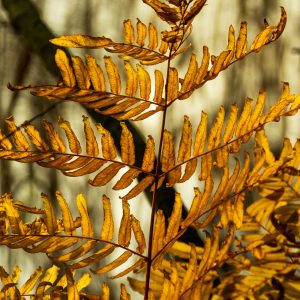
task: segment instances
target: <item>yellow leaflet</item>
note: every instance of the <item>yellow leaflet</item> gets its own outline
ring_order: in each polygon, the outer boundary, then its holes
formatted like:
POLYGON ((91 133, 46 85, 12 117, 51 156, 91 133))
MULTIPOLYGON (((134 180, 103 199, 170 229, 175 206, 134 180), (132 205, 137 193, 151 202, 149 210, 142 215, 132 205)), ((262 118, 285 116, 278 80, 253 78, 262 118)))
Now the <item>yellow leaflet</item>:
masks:
POLYGON ((234 226, 230 226, 227 234, 220 247, 220 250, 218 251, 216 260, 217 262, 221 262, 223 260, 227 257, 227 254, 230 249, 231 243, 232 245, 232 240, 234 236, 235 230, 234 231, 234 226))
POLYGON ((101 239, 109 241, 112 240, 114 232, 114 225, 111 207, 110 200, 106 195, 103 195, 102 200, 103 204, 103 208, 104 218, 102 227, 101 232, 101 239))
POLYGON ((117 154, 116 155, 116 150, 113 138, 109 131, 104 128, 101 124, 96 124, 96 127, 99 133, 100 132, 102 135, 101 140, 102 150, 102 154, 105 159, 112 160, 116 158, 117 154))
POLYGON ((287 115, 292 115, 296 114, 296 113, 298 110, 300 106, 300 94, 298 94, 295 98, 290 108, 290 113, 287 115))
POLYGON ((110 291, 108 285, 106 283, 102 283, 102 291, 101 300, 109 300, 110 298, 110 291))
POLYGON ((76 48, 102 48, 110 46, 112 42, 111 39, 103 37, 91 37, 87 35, 74 34, 74 35, 64 35, 57 38, 51 39, 50 42, 58 46, 76 48))
POLYGON ((68 87, 75 87, 76 83, 75 74, 74 76, 73 70, 69 62, 69 60, 66 54, 63 50, 57 49, 55 56, 55 60, 56 64, 60 71, 63 81, 64 85, 68 87))
POLYGON ((60 268, 54 265, 48 269, 47 270, 45 274, 40 281, 40 282, 36 290, 36 294, 42 294, 51 287, 51 286, 57 278, 60 268))
POLYGON ((10 150, 14 147, 13 146, 9 140, 3 132, 1 128, 0 129, 0 144, 2 149, 6 150, 10 150))
POLYGON ((198 178, 200 181, 205 180, 211 175, 211 171, 213 166, 213 161, 212 154, 210 151, 209 153, 201 157, 201 170, 200 174, 198 178))
POLYGON ((154 50, 158 45, 158 40, 157 31, 155 27, 152 23, 149 23, 148 30, 148 40, 149 42, 148 47, 149 49, 154 50))
POLYGON ((248 122, 247 131, 249 131, 253 130, 258 126, 263 112, 265 101, 266 94, 265 91, 261 90, 260 90, 253 112, 252 112, 248 122))
POLYGON ((183 125, 181 138, 179 147, 177 159, 178 163, 182 163, 190 158, 191 154, 192 136, 192 126, 189 120, 188 116, 184 116, 184 123, 183 125))
POLYGON ((221 133, 224 122, 225 114, 225 110, 223 106, 221 106, 219 110, 215 120, 212 126, 209 134, 208 143, 208 150, 211 150, 219 146, 219 144, 221 140, 221 133))
POLYGON ((44 152, 48 150, 49 150, 49 148, 45 141, 42 138, 39 132, 34 125, 30 124, 27 124, 25 127, 25 131, 31 142, 38 150, 44 152))
POLYGON ((114 251, 115 247, 114 245, 108 244, 103 248, 95 252, 95 253, 88 257, 80 261, 69 266, 71 270, 72 269, 75 269, 82 268, 94 263, 99 263, 99 261, 110 254, 114 251))
POLYGON ((245 158, 244 165, 240 172, 235 184, 233 191, 236 195, 238 193, 244 188, 244 185, 247 179, 250 167, 250 157, 248 152, 245 153, 245 158))
POLYGON ((36 284, 39 280, 43 272, 42 268, 40 267, 38 267, 35 271, 30 277, 22 286, 19 290, 21 295, 27 294, 31 292, 35 286, 36 284))
POLYGON ((229 50, 225 50, 227 51, 222 51, 218 57, 217 55, 215 62, 214 60, 213 65, 209 72, 209 76, 212 77, 216 77, 219 73, 222 70, 226 68, 229 62, 227 61, 229 60, 228 57, 230 58, 231 54, 231 51, 229 50))
POLYGON ((182 183, 188 180, 194 173, 196 169, 197 165, 197 159, 195 159, 188 161, 186 164, 186 165, 185 169, 184 174, 181 178, 179 182, 182 183))
POLYGON ((118 190, 126 188, 134 181, 141 172, 140 170, 131 168, 133 169, 130 169, 122 175, 122 176, 113 187, 114 190, 118 190))
POLYGON ((267 123, 273 121, 278 121, 279 119, 283 114, 285 110, 289 105, 291 103, 294 101, 294 97, 292 96, 290 96, 283 99, 279 99, 281 100, 273 105, 272 106, 267 114, 261 118, 261 123, 267 123))
POLYGON ((162 210, 159 209, 156 213, 156 217, 154 229, 153 240, 152 249, 152 253, 155 254, 162 249, 164 245, 165 227, 165 218, 163 213, 162 210))
POLYGON ((90 85, 90 79, 89 74, 83 62, 79 56, 75 56, 71 58, 73 67, 75 73, 77 84, 80 89, 89 89, 90 85))
POLYGON ((162 291, 160 296, 160 300, 167 300, 169 299, 169 295, 171 292, 171 284, 167 277, 165 277, 163 283, 162 291))
POLYGON ((170 299, 178 299, 179 297, 181 283, 179 278, 179 274, 178 273, 176 264, 174 263, 175 264, 171 264, 171 271, 170 276, 171 288, 170 299))
POLYGON ((193 283, 193 281, 196 275, 197 263, 197 257, 196 248, 193 244, 191 247, 190 257, 187 269, 182 282, 180 293, 184 293, 183 292, 191 287, 193 283))
POLYGON ((121 284, 121 289, 120 300, 130 300, 131 298, 129 293, 127 293, 125 285, 122 283, 121 284))
POLYGON ((87 155, 97 157, 99 154, 98 144, 92 128, 89 121, 89 118, 83 115, 84 129, 86 140, 86 151, 87 155))
POLYGON ((263 167, 265 162, 265 156, 266 156, 264 151, 262 150, 257 161, 256 161, 254 166, 252 170, 247 179, 246 184, 249 186, 251 186, 257 182, 259 177, 260 177, 259 172, 263 167))
POLYGON ((149 100, 150 95, 151 91, 151 84, 150 77, 149 73, 142 67, 143 66, 137 65, 137 71, 139 84, 140 92, 140 97, 143 99, 149 100))
POLYGON ((129 251, 125 251, 124 253, 117 258, 112 262, 100 268, 95 270, 91 269, 91 271, 95 274, 101 275, 99 274, 104 274, 118 267, 122 264, 126 262, 132 255, 133 253, 129 251))
POLYGON ((162 171, 165 172, 166 172, 175 166, 175 153, 174 144, 171 132, 164 130, 163 139, 162 158, 162 171))
POLYGON ((140 221, 138 221, 132 214, 130 219, 132 228, 134 233, 135 238, 138 244, 138 246, 137 251, 142 254, 144 251, 146 247, 146 242, 145 237, 140 225, 140 221))
POLYGON ((14 207, 13 204, 13 200, 11 195, 9 194, 5 194, 2 196, 2 200, 4 201, 3 205, 5 209, 5 212, 10 224, 11 230, 13 234, 18 234, 23 235, 26 233, 24 224, 18 212, 14 207))
POLYGON ((173 238, 175 237, 179 229, 180 223, 181 223, 182 211, 182 200, 180 194, 176 192, 175 195, 175 199, 174 204, 170 218, 169 217, 169 222, 166 235, 164 240, 166 244, 167 243, 173 238))
POLYGON ((247 123, 250 117, 253 100, 249 98, 246 98, 243 110, 240 117, 235 131, 235 135, 236 137, 240 137, 247 129, 247 123))
POLYGON ((41 195, 42 201, 43 199, 44 209, 46 214, 46 218, 45 222, 47 227, 47 230, 50 235, 54 235, 57 229, 57 221, 54 209, 52 204, 50 200, 46 194, 42 193, 41 195))
POLYGON ((207 46, 203 46, 203 55, 201 65, 198 70, 197 73, 195 80, 195 84, 200 85, 204 79, 207 73, 208 68, 210 59, 210 55, 209 50, 207 46))
MULTIPOLYGON (((289 139, 288 138, 284 138, 283 145, 280 155, 279 159, 282 160, 286 159, 288 156, 292 154, 293 148, 291 143, 289 139)), ((296 165, 295 167, 297 167, 296 165)))
POLYGON ((220 220, 218 226, 222 228, 226 228, 227 227, 230 220, 232 217, 231 200, 231 199, 224 201, 222 205, 218 206, 218 210, 220 211, 220 220))
POLYGON ((196 0, 191 7, 184 17, 184 18, 186 22, 189 21, 191 22, 195 16, 199 13, 205 4, 206 2, 206 0, 196 0))
POLYGON ((80 143, 70 125, 69 121, 65 120, 64 119, 60 117, 59 122, 59 127, 63 129, 64 130, 68 140, 69 147, 72 153, 79 154, 83 151, 82 150, 80 144, 80 143))
MULTIPOLYGON (((224 198, 228 196, 232 191, 233 185, 236 183, 238 176, 240 168, 240 164, 238 159, 235 158, 235 166, 233 172, 228 181, 224 187, 222 195, 222 198, 224 198)), ((224 170, 227 169, 227 167, 225 167, 224 170)))
POLYGON ((271 32, 272 33, 274 31, 275 27, 273 26, 267 26, 263 31, 258 34, 250 47, 250 51, 252 51, 259 52, 259 51, 265 44, 269 42, 269 37, 271 32))
POLYGON ((243 21, 245 22, 241 22, 240 27, 239 35, 236 44, 235 57, 238 59, 242 58, 247 52, 247 22, 243 21))
POLYGON ((159 104, 164 104, 163 101, 162 96, 164 85, 164 80, 162 72, 158 70, 155 70, 155 94, 153 100, 155 102, 159 104))
POLYGON ((21 272, 21 271, 20 267, 16 265, 16 266, 13 267, 13 273, 11 275, 12 281, 15 283, 17 283, 19 279, 21 272))
POLYGON ((219 249, 219 231, 217 227, 215 225, 213 228, 213 241, 211 245, 210 253, 206 264, 206 270, 210 269, 213 265, 216 259, 217 253, 219 249))
POLYGON ((80 279, 75 283, 78 291, 80 291, 84 288, 88 286, 92 281, 92 278, 90 274, 88 273, 84 273, 80 279))
POLYGON ((124 30, 124 39, 125 43, 129 44, 133 44, 135 39, 134 36, 134 30, 133 26, 131 22, 132 21, 128 19, 123 22, 124 30))
POLYGON ((167 100, 167 104, 177 99, 178 95, 179 81, 177 68, 169 68, 169 79, 167 87, 167 94, 166 96, 167 100))
POLYGON ((26 151, 30 150, 30 148, 29 144, 24 135, 20 129, 21 128, 17 128, 16 124, 15 124, 13 116, 11 116, 5 119, 5 122, 7 125, 9 132, 10 133, 12 134, 14 143, 17 149, 18 150, 22 151, 26 151))
POLYGON ((200 278, 204 273, 207 268, 206 266, 207 264, 208 259, 210 255, 211 249, 211 235, 206 231, 205 230, 206 238, 205 236, 204 250, 202 258, 200 263, 197 269, 197 278, 200 278))
POLYGON ((131 96, 129 97, 134 97, 136 94, 138 83, 137 74, 136 72, 128 61, 124 61, 125 70, 126 74, 126 95, 131 96))
MULTIPOLYGON (((64 153, 66 150, 66 148, 63 141, 54 127, 51 123, 45 120, 43 120, 43 126, 47 134, 49 142, 50 142, 51 146, 51 147, 54 151, 64 153)), ((1 139, 1 135, 0 137, 1 139)))
POLYGON ((235 48, 235 33, 234 29, 232 25, 230 25, 228 32, 228 41, 227 50, 229 50, 233 51, 235 48))
POLYGON ((202 111, 201 114, 201 120, 198 126, 197 131, 195 137, 194 145, 194 149, 193 156, 197 156, 203 153, 206 141, 206 137, 207 123, 208 117, 206 113, 202 111))
POLYGON ((60 192, 56 192, 56 197, 61 210, 63 223, 65 233, 68 235, 75 235, 75 233, 76 233, 72 215, 68 205, 62 194, 60 192))
POLYGON ((68 299, 75 300, 80 300, 80 297, 79 292, 76 286, 73 276, 72 272, 67 268, 66 269, 67 287, 67 295, 68 299))
POLYGON ((165 54, 167 51, 169 46, 168 42, 161 40, 161 44, 159 50, 159 51, 161 54, 165 54))
POLYGON ((142 165, 142 170, 146 172, 150 172, 152 171, 154 167, 155 157, 155 145, 153 137, 150 135, 148 135, 148 137, 145 150, 144 153, 142 165))
POLYGON ((138 19, 136 27, 137 27, 137 38, 136 43, 141 47, 145 46, 144 45, 145 38, 147 34, 147 28, 145 24, 143 23, 138 19))
POLYGON ((145 263, 145 262, 144 258, 141 258, 137 261, 131 266, 127 268, 121 272, 116 275, 115 275, 111 277, 110 278, 110 279, 114 279, 122 277, 127 274, 130 273, 130 272, 135 270, 139 267, 145 263))
MULTIPOLYGON (((217 211, 216 207, 215 209, 214 207, 222 201, 222 195, 226 186, 228 182, 229 172, 227 165, 224 169, 224 173, 222 177, 218 187, 216 191, 209 204, 208 208, 210 209, 208 214, 205 220, 198 225, 199 227, 203 228, 207 226, 211 222, 215 215, 217 211)), ((213 183, 210 182, 210 179, 206 182, 205 187, 204 193, 203 195, 203 199, 207 200, 208 192, 212 193, 213 183), (206 189, 206 185, 207 183, 207 187, 206 189)))
POLYGON ((122 128, 121 136, 120 140, 121 150, 121 158, 124 163, 132 165, 135 163, 135 149, 133 137, 132 133, 129 130, 124 122, 121 122, 120 124, 122 128))
POLYGON ((238 109, 238 108, 235 102, 234 104, 231 105, 231 108, 226 125, 224 132, 223 139, 223 144, 227 144, 232 138, 237 119, 238 109))
POLYGON ((120 75, 116 66, 113 62, 111 57, 107 56, 104 57, 105 66, 109 81, 112 94, 113 93, 119 95, 121 92, 121 82, 120 75))
POLYGON ((93 56, 87 55, 85 55, 86 61, 86 65, 87 71, 89 75, 91 82, 95 91, 106 91, 106 87, 105 78, 101 67, 97 64, 96 60, 93 56))
MULTIPOLYGON (((150 102, 146 102, 140 101, 138 106, 136 106, 123 113, 117 114, 114 117, 118 120, 120 121, 129 119, 139 115, 141 113, 145 111, 149 107, 151 103, 150 102)), ((133 120, 135 120, 139 118, 138 116, 137 118, 133 120)), ((135 103, 135 100, 134 101, 135 103)))
POLYGON ((183 228, 187 227, 197 220, 198 217, 200 216, 204 209, 206 205, 202 199, 202 195, 199 189, 198 188, 194 188, 194 191, 195 195, 191 206, 188 212, 188 214, 184 221, 181 224, 181 228, 183 228))
POLYGON ((76 198, 77 207, 80 214, 81 219, 81 223, 82 235, 86 237, 92 237, 93 235, 93 230, 90 218, 88 212, 86 201, 82 194, 78 194, 76 198))
POLYGON ((258 145, 264 149, 265 155, 265 161, 266 161, 268 165, 270 165, 274 164, 275 160, 275 158, 269 146, 269 143, 264 131, 265 130, 258 130, 260 131, 256 131, 255 137, 255 141, 257 144, 258 145))
POLYGON ((135 197, 139 194, 143 192, 147 187, 151 185, 154 180, 154 176, 153 175, 149 175, 144 178, 134 187, 124 196, 120 198, 123 200, 129 200, 135 197))
POLYGON ((238 195, 235 201, 233 215, 233 222, 237 229, 241 228, 241 227, 243 223, 244 209, 245 193, 242 193, 238 195))
MULTIPOLYGON (((196 55, 193 53, 191 56, 189 66, 184 78, 183 83, 182 82, 180 93, 183 94, 190 90, 192 88, 198 68, 198 64, 197 62, 196 55)), ((184 99, 188 98, 189 95, 187 94, 180 96, 179 99, 184 99)))
POLYGON ((123 200, 122 199, 122 204, 123 214, 120 225, 118 236, 118 243, 122 246, 127 247, 130 243, 131 235, 131 231, 130 212, 130 206, 128 202, 123 200))
MULTIPOLYGON (((78 247, 71 251, 66 253, 59 256, 51 257, 51 260, 55 262, 66 263, 72 260, 78 259, 94 249, 96 246, 98 242, 95 240, 87 240, 82 244, 78 247)), ((79 239, 76 241, 69 241, 62 242, 64 249, 67 249, 74 245, 79 239)), ((51 249, 49 250, 54 250, 50 252, 52 252, 61 250, 59 246, 60 246, 59 243, 61 242, 61 238, 59 242, 58 241, 55 245, 59 249, 51 249)))

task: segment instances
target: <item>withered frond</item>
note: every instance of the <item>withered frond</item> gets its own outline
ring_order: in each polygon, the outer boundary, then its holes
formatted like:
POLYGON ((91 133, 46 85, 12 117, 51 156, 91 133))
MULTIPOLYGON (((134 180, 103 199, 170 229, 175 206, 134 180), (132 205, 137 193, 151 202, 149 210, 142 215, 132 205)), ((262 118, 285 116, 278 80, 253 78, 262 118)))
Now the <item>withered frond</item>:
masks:
POLYGON ((143 66, 139 65, 135 69, 130 62, 124 60, 124 67, 126 75, 126 85, 122 89, 121 77, 118 69, 111 57, 105 56, 104 61, 108 84, 105 78, 103 70, 94 57, 87 55, 85 64, 79 56, 72 57, 71 64, 65 52, 59 49, 56 53, 55 59, 62 76, 63 82, 55 86, 48 85, 40 86, 13 86, 9 85, 9 89, 16 90, 31 89, 34 96, 45 97, 50 100, 56 99, 62 101, 73 101, 92 109, 96 110, 99 114, 109 115, 119 120, 125 120, 130 119, 137 120, 141 120, 150 116, 162 110, 164 102, 163 95, 164 78, 161 72, 157 70, 155 72, 155 86, 153 99, 150 99, 151 87, 152 83, 149 74, 143 66), (152 105, 154 109, 148 110, 152 105))
POLYGON ((115 184, 113 189, 118 190, 127 188, 141 173, 145 173, 146 177, 131 190, 124 198, 128 200, 136 196, 152 183, 155 176, 151 173, 154 167, 155 156, 154 141, 150 135, 147 141, 143 159, 142 166, 135 165, 135 147, 132 134, 124 123, 121 123, 122 131, 120 139, 121 149, 121 160, 117 160, 117 156, 115 143, 109 131, 104 128, 101 124, 96 124, 97 129, 101 135, 101 147, 97 140, 96 135, 87 117, 83 116, 83 120, 86 145, 84 155, 79 139, 71 127, 70 123, 60 117, 59 123, 59 127, 62 128, 65 134, 70 152, 68 152, 63 137, 55 128, 52 123, 44 120, 43 125, 48 142, 43 138, 41 133, 34 125, 26 123, 20 127, 16 126, 13 117, 7 118, 6 122, 11 139, 5 136, 2 130, 0 130, 1 145, 0 154, 0 158, 8 160, 12 160, 25 163, 31 163, 35 162, 44 167, 57 169, 63 172, 67 176, 75 177, 87 175, 98 171, 94 178, 88 181, 92 186, 102 186, 108 183, 117 175, 119 171, 125 167, 129 168, 115 184))
POLYGON ((79 215, 76 219, 70 210, 66 200, 61 193, 57 192, 56 196, 61 212, 61 219, 55 214, 52 202, 46 194, 41 195, 44 205, 43 209, 33 209, 24 205, 14 202, 11 195, 5 194, 0 198, 1 222, 0 244, 5 245, 11 248, 21 248, 27 252, 35 254, 39 252, 44 253, 55 263, 63 263, 68 265, 68 268, 72 270, 85 267, 97 263, 111 254, 115 249, 120 248, 125 250, 119 258, 115 259, 107 265, 92 271, 98 274, 102 274, 115 269, 127 261, 133 254, 139 256, 133 267, 131 266, 121 273, 125 275, 143 263, 145 258, 143 254, 146 248, 146 243, 144 235, 138 220, 132 215, 125 221, 127 214, 131 214, 128 202, 120 226, 118 235, 120 244, 113 242, 114 234, 114 223, 110 201, 104 194, 102 199, 103 205, 103 222, 99 238, 95 236, 91 218, 90 219, 86 201, 82 194, 79 194, 76 199, 79 215), (31 222, 25 223, 21 217, 19 211, 35 215, 37 214, 42 216, 37 217, 31 222), (136 251, 129 248, 132 230, 138 246, 136 251), (124 239, 125 243, 121 242, 124 239))

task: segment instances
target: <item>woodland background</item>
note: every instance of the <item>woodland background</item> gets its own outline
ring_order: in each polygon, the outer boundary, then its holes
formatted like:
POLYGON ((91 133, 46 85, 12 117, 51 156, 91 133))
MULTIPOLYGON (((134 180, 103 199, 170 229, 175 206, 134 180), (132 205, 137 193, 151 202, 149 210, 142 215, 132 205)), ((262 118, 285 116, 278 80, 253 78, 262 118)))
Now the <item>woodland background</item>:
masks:
MULTIPOLYGON (((279 96, 283 81, 289 82, 293 93, 298 93, 300 88, 300 0, 257 0, 253 1, 233 0, 215 0, 209 2, 194 22, 194 28, 191 38, 192 45, 189 52, 194 52, 206 44, 212 53, 218 53, 227 44, 227 31, 230 24, 237 28, 242 19, 249 23, 250 41, 263 25, 265 16, 271 24, 277 23, 280 13, 280 6, 284 6, 288 15, 288 21, 285 31, 279 40, 265 48, 257 55, 252 55, 233 66, 195 93, 192 100, 180 102, 173 106, 168 114, 167 124, 175 132, 180 129, 183 114, 188 113, 195 125, 202 110, 206 111, 213 120, 221 103, 226 107, 233 102, 242 103, 246 96, 256 98, 259 89, 262 88, 268 92, 268 108, 279 96)), ((7 82, 15 84, 44 83, 55 83, 57 80, 45 66, 42 58, 34 53, 35 45, 50 39, 35 25, 30 29, 33 20, 37 18, 32 9, 22 11, 22 29, 26 37, 20 37, 13 28, 10 17, 5 8, 8 2, 15 7, 14 13, 23 10, 28 0, 1 0, 0 7, 0 119, 1 126, 5 117, 14 115, 17 125, 47 109, 51 104, 26 93, 13 93, 6 89, 7 82), (36 34, 37 38, 29 45, 28 41, 36 34)), ((144 6, 141 0, 31 0, 32 4, 38 9, 41 19, 55 36, 78 33, 96 36, 108 36, 117 41, 122 38, 122 21, 129 18, 135 20, 138 16, 144 23, 153 22, 160 30, 162 25, 149 8, 144 6)), ((11 192, 16 200, 20 199, 30 205, 36 205, 42 191, 52 197, 57 189, 63 193, 68 201, 74 200, 77 193, 82 192, 88 201, 89 209, 97 218, 101 218, 100 209, 100 196, 104 193, 108 194, 113 186, 109 185, 101 189, 89 186, 84 178, 68 178, 53 170, 48 170, 32 164, 23 164, 0 160, 0 194, 11 192)), ((42 265, 50 262, 42 255, 30 255, 21 250, 10 250, 1 246, 0 265, 11 272, 13 265, 18 264, 23 271, 24 277, 32 273, 35 267, 32 262, 38 262, 42 265)), ((282 119, 280 123, 266 129, 273 149, 280 148, 283 136, 287 136, 293 141, 300 136, 300 115, 287 119, 282 119)), ((57 106, 46 114, 45 118, 56 122, 59 114, 71 121, 74 126, 78 125, 81 131, 81 115, 87 113, 74 103, 66 103, 57 106)), ((155 116, 149 120, 137 122, 138 128, 146 137, 150 132, 155 139, 160 131, 155 128, 157 120, 155 116)), ((142 194, 132 202, 132 211, 137 217, 141 212, 145 216, 150 207, 142 194)), ((115 194, 112 198, 113 209, 117 219, 120 212, 120 202, 115 194)), ((192 199, 193 188, 183 190, 177 189, 184 194, 186 199, 192 199)), ((188 65, 188 54, 177 61, 179 67, 188 65)), ((102 51, 85 50, 98 58, 104 55, 102 51)), ((44 47, 43 56, 51 59, 51 53, 44 47)), ((75 50, 72 54, 83 53, 82 50, 75 50)), ((145 234, 148 229, 142 224, 145 234)), ((197 183, 191 181, 191 187, 197 183)))

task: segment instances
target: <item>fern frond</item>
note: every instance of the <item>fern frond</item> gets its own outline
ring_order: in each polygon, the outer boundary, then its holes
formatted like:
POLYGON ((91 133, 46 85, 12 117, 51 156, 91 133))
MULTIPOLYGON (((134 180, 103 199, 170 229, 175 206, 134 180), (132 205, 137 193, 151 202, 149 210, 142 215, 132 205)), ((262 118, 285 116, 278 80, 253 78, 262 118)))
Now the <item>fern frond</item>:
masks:
POLYGON ((82 154, 82 147, 77 136, 74 132, 69 122, 60 117, 59 126, 64 130, 71 153, 66 152, 66 146, 61 135, 57 131, 52 124, 46 121, 43 122, 46 137, 49 143, 41 137, 42 133, 36 129, 35 125, 27 124, 23 125, 25 132, 16 126, 13 117, 7 118, 6 122, 9 132, 12 137, 12 143, 3 135, 0 144, 0 156, 2 159, 13 160, 26 163, 31 163, 35 162, 44 167, 49 168, 54 168, 62 171, 65 175, 73 177, 82 176, 98 171, 94 179, 90 179, 89 183, 94 186, 103 186, 114 178, 121 169, 126 166, 130 169, 125 172, 115 185, 114 189, 118 190, 126 188, 143 172, 147 175, 144 179, 130 190, 124 197, 128 200, 138 195, 147 187, 152 184, 154 177, 151 173, 154 167, 155 153, 155 147, 153 138, 149 135, 141 167, 135 165, 135 148, 132 134, 124 123, 121 123, 122 130, 121 135, 121 162, 116 159, 117 154, 116 151, 115 143, 109 131, 105 129, 101 124, 95 124, 101 136, 101 147, 92 128, 88 118, 83 116, 84 129, 86 146, 86 154, 82 154), (100 156, 100 149, 102 153, 100 156))
POLYGON ((95 110, 100 114, 109 115, 119 120, 135 119, 140 120, 162 110, 163 104, 163 77, 160 71, 155 70, 155 93, 154 98, 150 101, 151 81, 149 73, 141 66, 137 64, 137 70, 127 61, 123 61, 127 79, 126 84, 126 88, 122 89, 119 69, 116 66, 111 57, 107 56, 104 57, 105 68, 108 79, 108 85, 104 75, 103 70, 97 63, 94 57, 90 56, 86 56, 86 63, 84 64, 80 57, 72 57, 72 66, 68 58, 63 50, 58 49, 55 56, 57 66, 60 70, 62 76, 63 82, 55 86, 51 85, 35 86, 7 86, 13 90, 31 89, 34 96, 45 97, 50 100, 57 99, 61 101, 73 101, 95 110), (153 110, 147 110, 151 105, 155 107, 153 110))
MULTIPOLYGON (((99 299, 100 295, 85 292, 84 289, 91 284, 92 281, 91 274, 85 273, 75 280, 75 271, 66 270, 65 274, 56 266, 54 265, 44 271, 40 266, 29 277, 24 284, 20 286, 18 282, 21 271, 16 265, 12 274, 6 272, 3 267, 0 267, 0 277, 2 284, 0 288, 0 295, 1 299, 21 299, 29 297, 32 299, 66 299, 64 298, 73 299, 85 298, 92 299, 99 299)), ((102 294, 101 299, 109 300, 110 290, 106 283, 102 283, 102 294)), ((130 299, 130 295, 126 292, 127 298, 122 298, 126 290, 123 284, 121 284, 121 299, 130 299)))
MULTIPOLYGON (((176 242, 167 250, 167 252, 180 258, 180 261, 173 261, 167 258, 162 259, 159 266, 156 265, 151 271, 152 282, 150 283, 150 287, 156 296, 164 297, 167 291, 177 299, 190 296, 194 293, 199 299, 199 295, 203 295, 208 292, 204 290, 204 285, 218 276, 213 269, 225 263, 230 252, 230 246, 231 246, 234 234, 234 227, 231 226, 226 237, 224 238, 223 243, 219 246, 219 231, 217 227, 213 227, 213 233, 206 232, 205 247, 196 247, 193 245, 188 246, 188 245, 182 243, 176 242)), ((129 281, 133 289, 143 293, 144 282, 131 278, 130 277, 129 281)), ((211 291, 212 285, 209 291, 211 291)))
POLYGON ((291 95, 289 89, 289 85, 284 83, 282 92, 277 103, 275 104, 265 113, 263 111, 266 95, 265 91, 260 91, 255 105, 252 99, 246 98, 244 106, 240 116, 238 118, 238 110, 236 104, 232 104, 225 124, 225 111, 222 105, 208 133, 207 132, 207 126, 208 118, 206 113, 202 112, 200 121, 195 135, 194 142, 192 142, 191 125, 188 117, 185 116, 182 128, 181 139, 178 151, 177 158, 178 164, 175 163, 176 159, 173 137, 169 131, 165 130, 163 143, 162 170, 161 178, 168 175, 168 186, 172 186, 176 183, 181 183, 187 181, 195 172, 197 168, 197 158, 201 158, 201 171, 199 176, 199 180, 206 180, 214 166, 221 168, 225 166, 229 158, 229 154, 239 152, 242 144, 247 143, 252 135, 271 122, 277 121, 283 116, 287 116, 296 113, 300 107, 299 102, 300 96, 291 95), (191 156, 191 147, 193 147, 193 153, 191 156), (182 170, 185 163, 185 169, 183 173, 182 170))
MULTIPOLYGON (((281 17, 277 26, 267 25, 256 37, 252 43, 249 50, 247 50, 247 22, 241 22, 239 36, 235 42, 235 33, 232 24, 229 28, 228 35, 228 42, 227 49, 223 51, 217 56, 210 56, 209 50, 205 45, 203 48, 203 55, 200 67, 198 67, 198 62, 194 52, 191 56, 189 65, 181 86, 178 99, 183 100, 189 98, 192 93, 197 89, 202 86, 208 81, 217 77, 219 73, 227 68, 232 64, 242 59, 251 53, 260 51, 265 46, 279 38, 285 27, 287 17, 284 8, 281 6, 281 17), (211 65, 210 67, 209 59, 211 59, 211 65)), ((177 98, 172 98, 169 102, 170 104, 177 98)))
MULTIPOLYGON (((6 193, 0 198, 1 216, 7 222, 0 222, 6 226, 1 228, 1 235, 0 244, 5 245, 11 248, 21 248, 30 253, 43 252, 54 262, 60 262, 68 265, 69 269, 75 269, 85 267, 98 262, 109 255, 117 248, 124 248, 125 252, 117 259, 95 271, 95 273, 100 274, 110 271, 118 267, 129 259, 134 253, 143 258, 138 260, 127 270, 121 272, 126 274, 140 266, 144 260, 143 253, 146 247, 144 235, 137 219, 132 215, 129 220, 129 226, 122 220, 119 231, 119 239, 120 245, 113 242, 113 223, 111 207, 109 198, 103 195, 103 204, 104 218, 100 238, 95 237, 93 231, 92 223, 88 213, 86 201, 80 193, 76 200, 80 217, 76 219, 72 216, 66 201, 61 193, 57 192, 56 195, 61 212, 62 218, 55 216, 52 203, 46 195, 42 194, 42 198, 44 203, 44 207, 39 213, 45 217, 38 217, 31 223, 24 223, 18 212, 19 206, 14 203, 12 197, 6 193), (131 229, 132 229, 138 245, 137 251, 131 250, 128 247, 130 243, 131 229), (94 250, 104 243, 105 246, 96 251, 94 250), (77 233, 80 228, 81 234, 77 233), (127 242, 120 242, 123 240, 127 242)), ((125 215, 130 213, 129 204, 124 201, 125 215)))
POLYGON ((135 31, 133 26, 131 20, 126 20, 123 22, 124 26, 124 42, 115 42, 108 38, 104 37, 93 37, 86 35, 74 34, 76 35, 64 35, 50 40, 50 42, 60 47, 79 48, 87 48, 96 49, 102 48, 111 53, 118 53, 120 58, 126 59, 133 58, 138 60, 145 65, 152 65, 161 63, 167 60, 168 58, 165 54, 165 47, 168 46, 165 41, 161 40, 158 36, 157 28, 151 23, 147 26, 138 19, 136 25, 136 38, 135 35, 135 31), (148 46, 145 45, 145 40, 148 36, 148 46), (158 47, 159 39, 161 43, 160 47, 158 47))

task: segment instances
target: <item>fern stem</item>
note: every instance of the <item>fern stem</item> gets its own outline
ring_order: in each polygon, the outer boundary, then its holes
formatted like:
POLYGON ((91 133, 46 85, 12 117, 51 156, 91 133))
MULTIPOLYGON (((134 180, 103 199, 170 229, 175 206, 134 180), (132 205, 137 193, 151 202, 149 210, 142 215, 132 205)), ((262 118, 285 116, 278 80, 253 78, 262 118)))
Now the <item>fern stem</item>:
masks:
POLYGON ((162 152, 163 140, 163 136, 165 127, 167 111, 167 107, 168 87, 170 68, 171 59, 173 44, 170 49, 170 52, 167 64, 167 71, 165 89, 165 104, 163 110, 163 114, 161 126, 160 142, 159 143, 158 155, 156 163, 155 179, 153 195, 152 200, 151 214, 150 223, 150 229, 148 241, 147 269, 146 274, 146 281, 144 299, 148 300, 148 294, 150 286, 150 279, 152 259, 152 247, 154 230, 154 224, 156 208, 157 200, 158 188, 158 184, 160 176, 160 168, 162 152))

